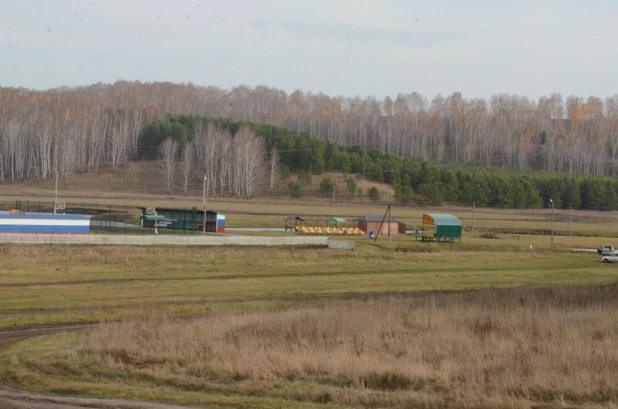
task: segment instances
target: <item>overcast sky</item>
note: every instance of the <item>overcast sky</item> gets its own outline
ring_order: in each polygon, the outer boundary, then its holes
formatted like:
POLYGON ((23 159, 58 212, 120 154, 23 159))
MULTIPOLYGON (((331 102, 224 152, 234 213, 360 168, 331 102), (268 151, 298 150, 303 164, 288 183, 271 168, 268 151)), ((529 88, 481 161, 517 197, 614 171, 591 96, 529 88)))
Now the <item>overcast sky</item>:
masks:
POLYGON ((237 85, 265 85, 291 92, 296 89, 329 95, 393 97, 400 92, 418 92, 428 97, 460 91, 467 97, 488 97, 495 93, 513 93, 535 98, 555 92, 569 95, 606 97, 618 93, 618 0, 465 0, 245 0, 0 0, 0 85, 40 89, 124 80, 186 82, 230 88, 237 85))

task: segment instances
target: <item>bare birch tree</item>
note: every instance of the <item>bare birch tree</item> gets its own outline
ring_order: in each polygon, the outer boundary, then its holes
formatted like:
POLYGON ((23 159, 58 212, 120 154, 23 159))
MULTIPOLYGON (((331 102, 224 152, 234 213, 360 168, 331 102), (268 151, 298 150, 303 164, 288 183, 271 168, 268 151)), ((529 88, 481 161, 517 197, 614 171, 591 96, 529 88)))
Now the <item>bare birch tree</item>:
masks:
POLYGON ((274 181, 280 169, 280 156, 278 151, 275 147, 271 150, 269 163, 270 171, 270 188, 273 189, 274 185, 274 181))
POLYGON ((79 151, 77 136, 74 130, 69 130, 59 142, 57 148, 58 149, 57 164, 56 168, 60 177, 64 182, 65 189, 66 188, 78 165, 77 158, 79 151))
POLYGON ((183 147, 181 152, 180 163, 180 167, 183 184, 183 191, 186 197, 189 184, 194 173, 194 156, 193 145, 190 143, 186 143, 183 147))
POLYGON ((166 191, 168 195, 171 195, 173 188, 175 171, 176 169, 178 145, 176 141, 170 138, 166 138, 161 144, 158 149, 159 162, 159 166, 161 174, 161 177, 166 187, 166 191))
POLYGON ((234 176, 233 181, 235 193, 248 199, 252 198, 263 182, 265 167, 265 149, 263 140, 257 137, 254 132, 243 126, 234 136, 234 176))

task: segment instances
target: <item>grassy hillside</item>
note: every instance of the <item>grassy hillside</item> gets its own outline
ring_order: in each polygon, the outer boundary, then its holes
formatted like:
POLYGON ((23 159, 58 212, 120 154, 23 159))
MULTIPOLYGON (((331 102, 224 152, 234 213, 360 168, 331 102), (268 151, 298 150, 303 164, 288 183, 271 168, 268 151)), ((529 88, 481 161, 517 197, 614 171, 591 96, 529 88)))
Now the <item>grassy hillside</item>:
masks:
MULTIPOLYGON (((169 197, 161 183, 160 172, 156 161, 135 161, 115 170, 107 169, 94 173, 79 174, 72 177, 67 185, 60 179, 58 186, 59 199, 71 200, 77 198, 169 197)), ((53 200, 55 188, 55 179, 41 180, 32 179, 13 183, 8 182, 0 186, 0 196, 24 196, 30 198, 44 200, 53 200)), ((354 203, 354 196, 347 193, 346 185, 343 174, 339 172, 325 172, 319 175, 313 175, 311 184, 304 188, 310 193, 301 202, 327 202, 332 201, 332 194, 324 195, 318 193, 320 181, 324 178, 330 178, 336 185, 337 193, 336 202, 354 203)), ((284 182, 277 176, 272 190, 267 179, 263 187, 252 202, 257 202, 274 199, 282 201, 299 202, 290 198, 288 193, 287 182, 292 181, 298 181, 298 172, 292 171, 289 178, 284 182)), ((178 198, 202 199, 202 184, 198 179, 193 179, 186 194, 182 191, 180 180, 176 184, 177 188, 172 192, 171 197, 178 198)), ((386 203, 393 190, 389 184, 375 182, 362 177, 357 184, 365 192, 373 186, 377 187, 380 193, 379 203, 386 203)), ((357 196, 357 201, 363 203, 372 202, 365 196, 357 196)), ((226 198, 227 201, 236 199, 231 196, 226 198)))

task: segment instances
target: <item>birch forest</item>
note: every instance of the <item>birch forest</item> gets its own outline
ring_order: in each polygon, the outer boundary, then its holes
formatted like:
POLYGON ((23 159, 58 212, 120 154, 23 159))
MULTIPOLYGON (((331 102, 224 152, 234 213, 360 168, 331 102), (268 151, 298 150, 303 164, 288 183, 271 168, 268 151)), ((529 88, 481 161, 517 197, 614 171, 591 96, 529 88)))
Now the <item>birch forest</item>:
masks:
POLYGON ((146 130, 156 123, 164 123, 167 114, 193 115, 241 123, 265 124, 283 128, 298 134, 307 134, 330 147, 359 147, 368 152, 375 150, 397 158, 412 158, 424 162, 463 165, 484 165, 505 170, 559 172, 569 175, 614 176, 618 169, 618 94, 604 100, 596 97, 563 96, 555 93, 533 101, 523 96, 498 94, 488 99, 469 99, 459 93, 446 96, 438 95, 430 99, 416 93, 402 93, 394 97, 337 97, 298 91, 289 94, 281 90, 260 86, 253 88, 241 86, 228 90, 215 87, 200 87, 192 84, 120 82, 40 91, 0 87, 0 184, 34 178, 45 179, 57 174, 68 184, 73 174, 120 167, 152 148, 165 168, 170 166, 169 152, 174 152, 176 178, 182 177, 186 189, 191 161, 195 161, 197 169, 210 175, 209 187, 215 194, 225 189, 243 197, 252 197, 261 186, 272 184, 273 143, 265 142, 251 126, 215 127, 207 122, 187 128, 175 123, 170 123, 176 144, 163 147, 147 145, 146 130))

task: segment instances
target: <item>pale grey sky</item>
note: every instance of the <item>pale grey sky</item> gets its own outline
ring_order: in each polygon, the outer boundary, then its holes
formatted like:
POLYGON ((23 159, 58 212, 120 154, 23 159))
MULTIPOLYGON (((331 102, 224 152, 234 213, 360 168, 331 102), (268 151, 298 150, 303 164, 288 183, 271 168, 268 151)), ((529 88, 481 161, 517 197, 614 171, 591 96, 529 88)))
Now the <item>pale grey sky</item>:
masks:
POLYGON ((329 95, 395 97, 397 93, 416 91, 428 97, 460 91, 467 97, 488 97, 495 93, 513 93, 535 98, 555 92, 569 95, 606 97, 618 93, 618 0, 521 0, 517 1, 481 0, 250 0, 0 0, 0 85, 41 89, 125 80, 185 82, 229 88, 238 85, 265 85, 291 92, 296 89, 329 95))

